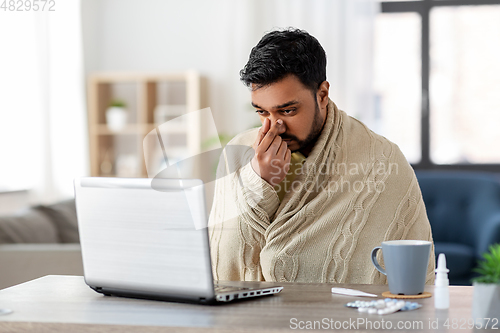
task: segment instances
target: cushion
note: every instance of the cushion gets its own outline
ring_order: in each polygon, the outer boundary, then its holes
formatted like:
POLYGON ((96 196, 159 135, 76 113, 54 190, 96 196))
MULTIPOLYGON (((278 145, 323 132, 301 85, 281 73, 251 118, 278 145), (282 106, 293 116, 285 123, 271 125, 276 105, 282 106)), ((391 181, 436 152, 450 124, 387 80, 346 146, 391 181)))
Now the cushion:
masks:
POLYGON ((79 243, 79 237, 75 203, 74 199, 70 199, 46 206, 37 206, 36 208, 42 211, 49 216, 56 227, 58 231, 59 237, 61 243, 79 243))
POLYGON ((38 209, 28 209, 22 211, 15 215, 5 216, 0 216, 0 244, 21 243, 59 243, 59 238, 57 228, 51 221, 49 217, 38 209))
POLYGON ((435 242, 435 248, 436 260, 437 260, 439 253, 444 253, 446 257, 447 267, 450 270, 449 275, 450 278, 454 277, 458 277, 466 275, 469 275, 475 264, 474 249, 471 247, 466 245, 455 243, 447 243, 435 242))

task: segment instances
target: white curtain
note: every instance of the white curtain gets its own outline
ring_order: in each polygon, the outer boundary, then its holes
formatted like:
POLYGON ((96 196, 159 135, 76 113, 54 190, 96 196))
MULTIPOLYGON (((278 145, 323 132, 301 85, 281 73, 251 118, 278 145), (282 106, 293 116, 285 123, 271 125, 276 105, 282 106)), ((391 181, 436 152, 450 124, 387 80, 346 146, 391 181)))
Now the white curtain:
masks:
POLYGON ((50 203, 65 198, 73 196, 72 178, 88 174, 87 122, 86 122, 80 15, 80 0, 67 0, 55 3, 54 11, 0 12, 0 40, 2 41, 0 55, 0 186, 30 189, 32 203, 50 203))
MULTIPOLYGON (((235 14, 233 25, 235 55, 242 67, 248 59, 251 47, 255 46, 263 35, 274 28, 293 27, 305 30, 318 39, 327 53, 327 79, 330 84, 330 95, 332 99, 338 106, 349 114, 358 118, 370 125, 373 121, 374 107, 374 96, 372 91, 373 59, 373 30, 375 17, 379 10, 379 3, 373 0, 248 0, 242 1, 232 10, 235 14)), ((240 97, 248 99, 247 95, 240 97)))

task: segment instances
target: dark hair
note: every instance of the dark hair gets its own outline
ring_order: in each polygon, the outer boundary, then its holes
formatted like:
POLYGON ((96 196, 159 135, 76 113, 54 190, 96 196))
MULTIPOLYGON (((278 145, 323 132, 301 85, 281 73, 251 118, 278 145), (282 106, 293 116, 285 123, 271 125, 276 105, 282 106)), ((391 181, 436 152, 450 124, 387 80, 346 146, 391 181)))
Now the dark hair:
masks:
POLYGON ((286 28, 288 29, 272 31, 264 35, 257 45, 251 50, 248 62, 240 72, 240 78, 248 87, 252 84, 256 85, 255 89, 265 86, 278 81, 288 75, 293 74, 308 88, 315 92, 319 87, 322 82, 326 80, 326 55, 324 50, 316 38, 312 36, 303 30, 292 28, 286 28))

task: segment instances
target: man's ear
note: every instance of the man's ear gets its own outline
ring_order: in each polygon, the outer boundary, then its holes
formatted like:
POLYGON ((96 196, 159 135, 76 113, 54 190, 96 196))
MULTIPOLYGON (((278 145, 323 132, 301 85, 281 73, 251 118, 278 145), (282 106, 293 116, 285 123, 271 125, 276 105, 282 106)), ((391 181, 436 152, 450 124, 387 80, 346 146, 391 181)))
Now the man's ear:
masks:
POLYGON ((328 100, 329 100, 328 96, 329 92, 329 82, 327 81, 323 81, 320 85, 317 92, 318 104, 321 109, 326 108, 326 107, 328 104, 328 100))

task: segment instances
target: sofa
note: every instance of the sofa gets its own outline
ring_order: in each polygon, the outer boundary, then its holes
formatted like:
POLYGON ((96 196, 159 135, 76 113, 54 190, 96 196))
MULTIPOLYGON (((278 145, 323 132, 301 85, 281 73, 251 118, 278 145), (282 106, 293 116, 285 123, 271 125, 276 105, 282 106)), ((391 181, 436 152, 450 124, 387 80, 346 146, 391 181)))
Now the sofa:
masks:
POLYGON ((51 205, 41 205, 29 208, 13 215, 0 216, 0 289, 8 287, 50 274, 83 275, 83 267, 80 248, 75 205, 74 199, 70 199, 51 205))
POLYGON ((436 256, 441 252, 446 255, 450 284, 455 285, 471 285, 470 279, 475 276, 473 270, 484 252, 488 251, 488 246, 494 243, 500 243, 500 183, 496 174, 479 172, 425 171, 417 171, 416 175, 419 182, 432 230, 436 256))

